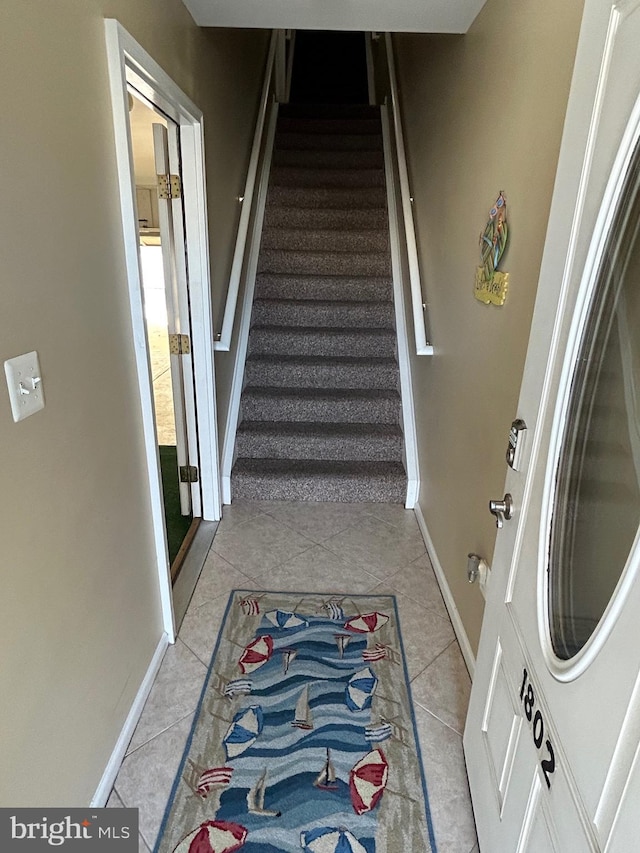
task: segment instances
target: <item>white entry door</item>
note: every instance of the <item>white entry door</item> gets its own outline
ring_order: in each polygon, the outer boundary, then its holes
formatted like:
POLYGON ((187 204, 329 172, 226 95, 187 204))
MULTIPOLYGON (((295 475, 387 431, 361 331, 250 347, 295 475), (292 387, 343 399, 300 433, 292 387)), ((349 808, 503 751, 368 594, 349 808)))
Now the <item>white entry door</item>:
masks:
POLYGON ((159 123, 153 125, 153 142, 159 193, 158 212, 164 274, 169 339, 170 343, 171 377, 176 438, 177 462, 182 515, 201 516, 200 493, 197 475, 191 478, 187 475, 181 478, 181 472, 198 471, 197 438, 194 381, 191 347, 191 336, 184 226, 182 204, 179 140, 176 123, 168 121, 166 127, 159 123))
POLYGON ((588 851, 627 853, 640 849, 640 410, 640 0, 586 0, 583 20, 517 417, 526 423, 516 470, 507 469, 505 492, 512 496, 513 510, 499 531, 464 741, 481 853, 580 853, 588 851))

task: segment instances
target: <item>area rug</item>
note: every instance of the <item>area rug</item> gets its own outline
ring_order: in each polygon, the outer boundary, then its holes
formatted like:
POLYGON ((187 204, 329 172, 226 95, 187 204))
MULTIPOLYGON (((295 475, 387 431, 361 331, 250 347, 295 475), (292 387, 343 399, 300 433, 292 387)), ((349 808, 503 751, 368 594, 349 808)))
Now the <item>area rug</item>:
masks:
POLYGON ((436 851, 395 598, 387 595, 330 595, 234 590, 230 598, 191 731, 160 830, 154 853, 300 853, 432 853, 436 851))

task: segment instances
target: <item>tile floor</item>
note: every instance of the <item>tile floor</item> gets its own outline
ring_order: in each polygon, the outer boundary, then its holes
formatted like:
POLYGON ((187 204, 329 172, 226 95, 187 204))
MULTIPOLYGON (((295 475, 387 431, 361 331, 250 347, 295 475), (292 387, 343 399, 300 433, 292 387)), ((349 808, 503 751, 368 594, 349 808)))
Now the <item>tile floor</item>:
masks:
POLYGON ((462 748, 462 733, 470 689, 470 680, 413 513, 398 505, 265 502, 238 502, 224 508, 224 515, 175 644, 168 650, 116 780, 108 805, 140 808, 140 853, 152 850, 171 787, 183 750, 230 591, 235 588, 364 593, 374 590, 396 594, 439 853, 478 853, 462 748))

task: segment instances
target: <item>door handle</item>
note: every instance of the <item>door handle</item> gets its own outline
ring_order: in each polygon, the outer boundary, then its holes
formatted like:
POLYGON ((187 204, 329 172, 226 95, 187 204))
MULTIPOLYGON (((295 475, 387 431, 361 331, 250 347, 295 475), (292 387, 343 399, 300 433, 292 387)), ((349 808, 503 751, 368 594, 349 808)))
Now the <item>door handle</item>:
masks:
POLYGON ((507 493, 504 496, 503 500, 489 500, 489 511, 496 517, 496 526, 498 529, 502 528, 505 520, 509 520, 512 518, 513 510, 513 502, 511 494, 507 493))

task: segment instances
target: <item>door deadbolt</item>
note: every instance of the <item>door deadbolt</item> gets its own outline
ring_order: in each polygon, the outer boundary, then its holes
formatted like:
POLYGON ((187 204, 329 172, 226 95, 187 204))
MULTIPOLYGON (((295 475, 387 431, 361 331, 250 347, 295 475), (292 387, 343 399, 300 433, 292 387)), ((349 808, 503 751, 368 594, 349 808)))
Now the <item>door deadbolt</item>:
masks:
POLYGON ((512 518, 513 510, 513 502, 511 494, 507 493, 504 496, 503 500, 489 500, 489 511, 496 517, 496 526, 499 530, 502 528, 505 520, 509 520, 512 518))

